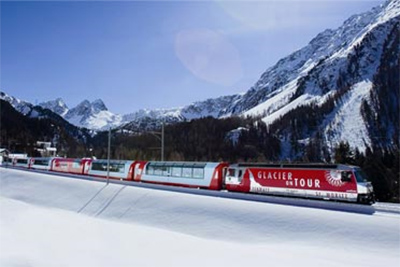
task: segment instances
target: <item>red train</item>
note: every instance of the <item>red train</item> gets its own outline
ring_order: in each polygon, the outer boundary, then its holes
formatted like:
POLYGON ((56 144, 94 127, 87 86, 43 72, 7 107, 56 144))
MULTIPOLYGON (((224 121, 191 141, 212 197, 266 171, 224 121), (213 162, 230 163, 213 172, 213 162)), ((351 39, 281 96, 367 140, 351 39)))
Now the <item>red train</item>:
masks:
POLYGON ((106 177, 137 182, 155 183, 168 185, 201 188, 213 190, 226 190, 236 192, 265 194, 344 201, 370 204, 374 203, 374 193, 371 183, 367 181, 365 176, 359 167, 354 166, 330 164, 234 164, 210 162, 171 162, 114 160, 90 159, 86 158, 80 159, 58 158, 30 158, 26 159, 16 159, 6 163, 20 167, 102 177, 106 177), (108 163, 109 167, 107 172, 108 163))

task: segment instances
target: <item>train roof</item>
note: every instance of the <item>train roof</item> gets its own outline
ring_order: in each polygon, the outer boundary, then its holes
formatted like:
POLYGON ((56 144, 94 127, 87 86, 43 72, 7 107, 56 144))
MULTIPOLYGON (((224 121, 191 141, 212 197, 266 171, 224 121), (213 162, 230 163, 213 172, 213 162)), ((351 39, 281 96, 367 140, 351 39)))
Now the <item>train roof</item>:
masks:
POLYGON ((281 163, 283 164, 275 163, 238 163, 237 166, 240 167, 247 167, 252 168, 250 167, 271 168, 291 168, 295 169, 297 168, 308 169, 342 169, 355 168, 355 166, 344 165, 340 164, 336 164, 314 163, 281 163))
POLYGON ((171 161, 151 161, 146 165, 148 166, 167 167, 191 167, 204 168, 207 164, 207 162, 187 162, 179 161, 175 162, 171 161))
MULTIPOLYGON (((122 164, 131 163, 135 161, 131 160, 120 160, 110 159, 109 162, 113 164, 117 164, 115 163, 122 164)), ((107 163, 108 161, 108 159, 95 159, 91 162, 94 163, 107 163)))

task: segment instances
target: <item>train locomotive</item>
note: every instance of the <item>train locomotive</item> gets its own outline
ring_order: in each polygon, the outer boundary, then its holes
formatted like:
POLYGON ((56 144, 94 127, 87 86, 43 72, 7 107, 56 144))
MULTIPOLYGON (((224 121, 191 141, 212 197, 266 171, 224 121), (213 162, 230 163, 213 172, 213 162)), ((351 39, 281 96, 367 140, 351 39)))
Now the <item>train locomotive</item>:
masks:
POLYGON ((29 158, 23 159, 6 160, 6 164, 10 164, 16 167, 45 170, 59 172, 130 181, 207 189, 212 190, 224 190, 235 192, 250 193, 319 199, 371 204, 375 202, 373 187, 359 167, 339 164, 283 164, 239 163, 231 164, 224 162, 188 162, 154 161, 113 160, 82 158, 84 159, 56 158, 29 158))
POLYGON ((283 164, 279 165, 273 164, 233 164, 228 169, 225 178, 225 185, 227 190, 249 193, 271 194, 278 195, 320 199, 334 200, 372 204, 374 201, 374 195, 371 183, 367 181, 365 175, 359 167, 345 165, 327 164, 283 164))

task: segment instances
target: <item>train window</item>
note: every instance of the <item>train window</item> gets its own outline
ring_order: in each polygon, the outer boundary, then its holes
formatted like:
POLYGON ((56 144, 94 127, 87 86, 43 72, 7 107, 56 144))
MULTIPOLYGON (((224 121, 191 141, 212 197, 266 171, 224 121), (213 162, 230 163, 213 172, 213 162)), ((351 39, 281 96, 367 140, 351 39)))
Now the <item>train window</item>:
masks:
POLYGON ((202 179, 204 178, 204 169, 202 168, 193 168, 193 178, 197 178, 202 179))
POLYGON ((125 164, 117 163, 110 163, 110 172, 117 172, 124 173, 125 171, 125 164))
POLYGON ((182 168, 180 167, 172 167, 172 176, 177 177, 181 177, 182 175, 182 168))
POLYGON ((110 164, 109 169, 110 167, 110 172, 118 172, 119 170, 118 166, 114 164, 110 164))
POLYGON ((229 170, 228 168, 228 173, 226 174, 230 177, 235 177, 235 175, 236 169, 234 169, 230 168, 229 170))
POLYGON ((125 171, 125 164, 119 164, 118 169, 119 172, 124 173, 125 171))
MULTIPOLYGON (((110 172, 117 172, 124 173, 125 171, 125 165, 124 163, 110 162, 109 169, 110 172)), ((91 168, 92 170, 99 171, 107 171, 107 162, 93 162, 91 168)))
POLYGON ((35 165, 47 166, 49 164, 49 160, 47 159, 35 159, 34 164, 35 165))
POLYGON ((155 166, 154 169, 154 175, 161 175, 162 173, 162 168, 158 167, 155 166))
POLYGON ((4 160, 5 163, 12 163, 13 160, 11 159, 13 158, 5 157, 4 160))
POLYGON ((344 182, 350 182, 351 180, 351 172, 344 171, 342 172, 341 173, 341 181, 344 182))
POLYGON ((166 176, 170 176, 170 168, 168 167, 163 167, 162 170, 162 175, 166 176))
POLYGON ((146 168, 146 174, 149 175, 160 175, 158 176, 165 175, 170 175, 170 168, 165 166, 158 166, 148 165, 146 168))
POLYGON ((153 175, 154 174, 154 170, 153 166, 147 166, 146 170, 146 174, 151 175, 153 175))
POLYGON ((107 169, 107 164, 102 163, 98 162, 93 162, 92 165, 92 170, 101 171, 106 171, 107 169))
POLYGON ((359 170, 355 171, 355 174, 357 182, 365 182, 367 181, 367 177, 365 173, 363 172, 364 171, 359 170))
POLYGON ((192 168, 189 168, 186 167, 182 168, 182 177, 184 177, 191 178, 192 176, 192 168))
POLYGON ((16 162, 20 164, 27 164, 28 162, 28 160, 26 159, 17 159, 17 161, 16 162))

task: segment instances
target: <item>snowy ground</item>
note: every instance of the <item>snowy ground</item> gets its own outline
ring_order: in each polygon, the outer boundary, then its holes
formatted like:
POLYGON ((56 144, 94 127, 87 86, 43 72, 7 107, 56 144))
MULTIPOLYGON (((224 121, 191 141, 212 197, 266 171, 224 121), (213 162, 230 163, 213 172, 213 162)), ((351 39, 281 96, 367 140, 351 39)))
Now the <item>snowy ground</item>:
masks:
POLYGON ((379 212, 369 215, 228 199, 132 187, 121 185, 79 180, 56 176, 0 168, 0 266, 400 266, 400 215, 379 212))

